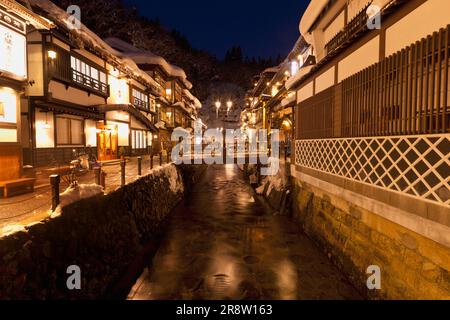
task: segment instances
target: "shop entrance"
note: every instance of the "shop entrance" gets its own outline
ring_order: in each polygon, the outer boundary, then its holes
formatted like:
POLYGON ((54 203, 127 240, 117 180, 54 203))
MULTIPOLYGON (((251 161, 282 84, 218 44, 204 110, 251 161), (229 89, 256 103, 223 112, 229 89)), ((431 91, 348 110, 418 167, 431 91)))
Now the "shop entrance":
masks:
POLYGON ((99 161, 104 161, 113 160, 118 158, 118 129, 116 125, 110 125, 98 124, 97 127, 98 154, 99 161))

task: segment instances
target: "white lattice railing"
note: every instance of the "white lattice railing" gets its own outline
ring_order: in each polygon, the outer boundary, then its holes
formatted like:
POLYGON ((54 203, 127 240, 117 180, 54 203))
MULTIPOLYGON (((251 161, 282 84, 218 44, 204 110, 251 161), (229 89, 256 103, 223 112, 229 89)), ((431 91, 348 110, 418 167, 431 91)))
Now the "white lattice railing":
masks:
POLYGON ((450 206, 450 134, 443 134, 439 135, 381 137, 365 138, 322 139, 316 140, 296 140, 295 160, 297 165, 352 180, 368 184, 392 191, 404 193, 414 197, 440 204, 450 206))

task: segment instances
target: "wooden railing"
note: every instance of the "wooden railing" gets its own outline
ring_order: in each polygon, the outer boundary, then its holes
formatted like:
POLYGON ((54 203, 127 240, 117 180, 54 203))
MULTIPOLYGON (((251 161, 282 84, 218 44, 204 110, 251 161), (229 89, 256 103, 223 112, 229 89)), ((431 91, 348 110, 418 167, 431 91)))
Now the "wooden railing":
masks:
POLYGON ((82 73, 73 69, 71 69, 73 82, 74 82, 85 87, 93 90, 107 96, 109 95, 109 87, 107 84, 100 81, 82 73))
POLYGON ((145 110, 149 110, 149 103, 143 100, 133 96, 132 99, 132 103, 135 107, 140 108, 145 110))
POLYGON ((325 45, 326 52, 328 54, 338 48, 345 43, 350 41, 359 33, 367 30, 367 23, 368 19, 367 10, 370 4, 368 4, 365 8, 360 11, 345 27, 325 45))
POLYGON ((446 133, 450 132, 449 66, 450 36, 450 26, 433 34, 396 53, 376 64, 346 79, 339 84, 300 103, 297 109, 297 138, 302 139, 334 138, 345 137, 363 137, 426 134, 446 133))

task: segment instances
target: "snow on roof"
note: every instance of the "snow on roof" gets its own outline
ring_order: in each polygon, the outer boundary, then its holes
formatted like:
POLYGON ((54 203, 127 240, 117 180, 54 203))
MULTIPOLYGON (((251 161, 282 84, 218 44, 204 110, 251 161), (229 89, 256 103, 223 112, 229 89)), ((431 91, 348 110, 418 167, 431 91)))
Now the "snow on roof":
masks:
POLYGON ((24 19, 34 27, 39 30, 44 29, 48 30, 56 26, 51 22, 51 21, 35 13, 24 3, 22 4, 16 1, 8 0, 0 0, 0 3, 6 8, 8 12, 13 12, 17 15, 24 19))
POLYGON ((166 129, 165 123, 162 121, 160 121, 156 123, 155 126, 159 129, 166 129))
POLYGON ((117 50, 119 55, 126 56, 131 58, 138 64, 145 64, 158 65, 164 70, 171 76, 181 79, 184 83, 188 89, 192 89, 192 85, 187 79, 186 73, 179 67, 170 64, 163 58, 152 53, 152 52, 143 50, 135 47, 132 45, 118 38, 112 37, 105 39, 104 41, 117 50))
POLYGON ((312 65, 304 67, 303 67, 293 76, 286 81, 285 86, 287 90, 289 90, 302 78, 309 73, 314 66, 312 65))
POLYGON ((195 108, 199 109, 202 108, 202 104, 201 103, 189 90, 185 89, 184 92, 184 93, 188 98, 194 102, 194 104, 195 108))
POLYGON ((177 103, 173 104, 173 107, 176 107, 181 108, 189 114, 193 113, 192 112, 192 109, 183 102, 175 102, 177 103))
MULTIPOLYGON (((142 78, 153 86, 157 87, 158 85, 155 80, 146 73, 140 69, 138 67, 135 62, 125 57, 119 60, 119 52, 115 50, 83 24, 81 24, 81 29, 74 29, 71 31, 76 33, 83 39, 102 52, 111 59, 118 62, 136 76, 142 78)), ((60 23, 70 25, 68 13, 48 0, 29 0, 31 5, 40 8, 47 13, 49 18, 53 19, 60 23)))
POLYGON ((292 95, 287 97, 281 101, 281 105, 284 107, 285 107, 296 101, 296 95, 294 94, 292 95))
POLYGON ((158 88, 159 84, 151 77, 145 72, 140 69, 133 60, 129 58, 123 57, 122 60, 125 64, 126 66, 130 68, 131 71, 145 80, 156 88, 158 88))
POLYGON ((202 108, 202 104, 198 98, 195 98, 194 100, 194 104, 197 109, 201 109, 202 108))
POLYGON ((280 70, 280 66, 273 66, 275 67, 271 67, 266 69, 262 72, 263 74, 266 73, 276 73, 280 70))
MULTIPOLYGON (((69 14, 65 11, 50 1, 48 0, 29 0, 30 4, 35 7, 38 7, 48 14, 48 18, 55 20, 60 23, 68 26, 73 24, 69 20, 69 14)), ((112 55, 113 51, 103 40, 81 23, 81 28, 79 29, 75 28, 71 30, 76 33, 84 39, 88 41, 112 55)))
POLYGON ((311 28, 315 21, 327 4, 328 4, 329 0, 311 0, 311 1, 305 12, 302 17, 299 26, 300 32, 308 43, 312 43, 312 36, 309 32, 310 27, 311 28))

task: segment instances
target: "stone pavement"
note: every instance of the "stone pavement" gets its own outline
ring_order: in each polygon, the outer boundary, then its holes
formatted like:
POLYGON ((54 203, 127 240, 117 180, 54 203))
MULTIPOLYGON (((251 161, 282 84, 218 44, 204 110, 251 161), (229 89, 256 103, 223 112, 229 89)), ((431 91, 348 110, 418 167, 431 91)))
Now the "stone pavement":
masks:
MULTIPOLYGON (((37 187, 34 193, 25 194, 5 199, 0 197, 0 236, 4 227, 5 229, 12 225, 21 225, 39 221, 45 218, 50 214, 51 202, 51 191, 48 174, 44 174, 45 170, 39 169, 37 175, 37 187)), ((110 192, 120 187, 121 183, 120 168, 119 163, 112 166, 107 166, 102 169, 106 172, 106 192, 110 192)), ((126 183, 130 183, 138 178, 138 166, 137 157, 132 157, 126 166, 126 183)), ((95 183, 95 178, 93 170, 79 177, 79 184, 90 184, 95 183)), ((142 175, 150 173, 150 159, 147 155, 142 162, 142 175)), ((153 164, 155 168, 160 165, 160 161, 159 156, 155 156, 153 164)), ((68 187, 68 183, 62 182, 60 186, 61 193, 68 187)), ((163 156, 163 163, 167 163, 167 158, 163 156)))
POLYGON ((137 300, 184 299, 356 299, 361 298, 357 292, 328 260, 326 256, 301 232, 298 226, 285 216, 274 216, 272 211, 261 201, 257 199, 236 165, 218 166, 209 167, 202 179, 194 188, 193 193, 176 209, 168 224, 168 231, 159 250, 131 291, 128 298, 137 300))

